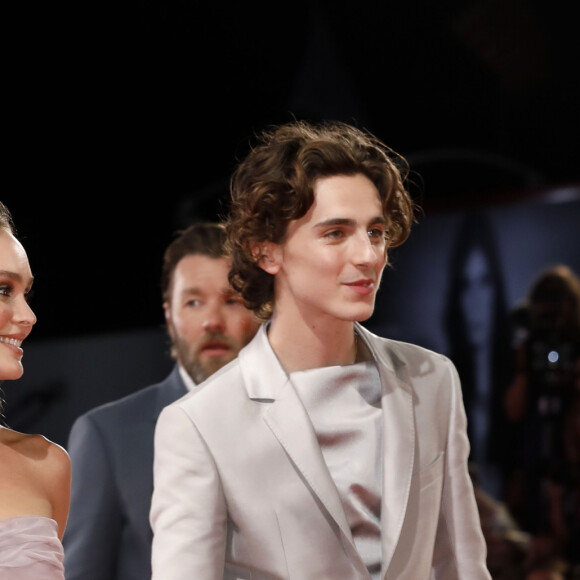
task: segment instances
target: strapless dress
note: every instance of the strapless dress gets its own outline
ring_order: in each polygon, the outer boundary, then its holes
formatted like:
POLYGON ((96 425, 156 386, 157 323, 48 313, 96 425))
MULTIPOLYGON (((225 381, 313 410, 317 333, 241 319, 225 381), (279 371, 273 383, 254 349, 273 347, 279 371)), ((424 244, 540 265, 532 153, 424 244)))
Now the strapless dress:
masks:
POLYGON ((58 526, 55 520, 40 516, 16 516, 0 518, 0 580, 64 580, 64 552, 62 544, 58 537, 58 526))

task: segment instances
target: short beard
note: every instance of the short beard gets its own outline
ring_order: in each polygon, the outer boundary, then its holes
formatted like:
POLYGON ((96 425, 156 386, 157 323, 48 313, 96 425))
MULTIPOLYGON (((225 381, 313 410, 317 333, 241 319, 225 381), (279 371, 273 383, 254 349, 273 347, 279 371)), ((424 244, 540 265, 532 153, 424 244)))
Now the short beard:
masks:
POLYGON ((192 357, 184 362, 183 367, 197 385, 201 383, 233 359, 229 357, 215 357, 211 359, 204 365, 198 357, 192 357))
MULTIPOLYGON (((210 358, 205 363, 201 361, 199 351, 183 340, 177 339, 173 341, 172 349, 176 358, 184 369, 198 386, 201 383, 232 360, 238 355, 234 350, 223 356, 210 358)), ((224 341, 231 345, 231 341, 227 341, 222 335, 219 339, 224 341)))

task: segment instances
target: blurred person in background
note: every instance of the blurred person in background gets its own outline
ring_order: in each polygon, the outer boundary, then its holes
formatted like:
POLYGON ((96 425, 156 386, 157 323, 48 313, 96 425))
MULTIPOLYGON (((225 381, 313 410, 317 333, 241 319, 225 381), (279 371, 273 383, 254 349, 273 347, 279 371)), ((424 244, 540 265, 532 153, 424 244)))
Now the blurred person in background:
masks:
POLYGON ((153 437, 156 420, 163 407, 189 392, 195 393, 200 383, 236 357, 240 349, 254 336, 259 324, 253 313, 245 308, 237 292, 233 290, 228 281, 230 262, 225 246, 225 231, 222 225, 211 223, 197 223, 176 234, 164 253, 161 277, 162 302, 172 355, 176 362, 174 369, 162 382, 147 387, 121 399, 93 409, 76 420, 70 433, 68 447, 72 462, 72 494, 69 524, 64 540, 66 573, 67 580, 142 580, 150 578, 152 533, 149 521, 150 502, 153 489, 153 437))
POLYGON ((557 265, 543 271, 532 284, 527 299, 527 323, 525 339, 517 346, 517 374, 506 396, 506 408, 510 418, 522 431, 522 443, 516 483, 520 502, 511 509, 518 515, 524 528, 534 535, 548 535, 557 545, 557 553, 576 568, 580 562, 579 537, 580 521, 580 279, 567 265, 557 265))

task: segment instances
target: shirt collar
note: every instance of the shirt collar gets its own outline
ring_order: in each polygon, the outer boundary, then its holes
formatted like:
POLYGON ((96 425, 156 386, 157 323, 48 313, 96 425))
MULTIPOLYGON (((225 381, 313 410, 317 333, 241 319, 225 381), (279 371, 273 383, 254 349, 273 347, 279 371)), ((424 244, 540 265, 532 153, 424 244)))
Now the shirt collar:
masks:
POLYGON ((184 368, 180 365, 178 365, 178 369, 181 377, 186 387, 189 392, 193 391, 197 386, 197 385, 193 380, 191 377, 184 368))

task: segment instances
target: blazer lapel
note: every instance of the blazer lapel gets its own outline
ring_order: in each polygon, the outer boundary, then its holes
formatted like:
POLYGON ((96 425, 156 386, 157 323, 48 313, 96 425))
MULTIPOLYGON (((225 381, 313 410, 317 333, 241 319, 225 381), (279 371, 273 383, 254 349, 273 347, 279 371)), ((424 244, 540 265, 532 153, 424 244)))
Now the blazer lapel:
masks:
POLYGON ((336 522, 343 533, 352 544, 352 536, 337 489, 325 462, 313 428, 309 418, 298 396, 288 380, 280 396, 270 407, 264 415, 264 420, 287 453, 307 483, 336 522))
MULTIPOLYGON (((267 325, 263 325, 252 342, 239 353, 240 366, 249 398, 272 403, 262 417, 291 459, 306 483, 335 521, 346 538, 351 559, 356 563, 361 575, 366 577, 366 569, 354 544, 350 528, 337 489, 326 465, 311 422, 300 399, 267 340, 267 325)), ((381 514, 382 578, 388 568, 400 535, 407 506, 414 463, 415 435, 413 400, 406 374, 405 366, 390 349, 385 349, 384 342, 356 323, 356 329, 369 348, 377 364, 382 384, 383 438, 383 492, 381 514)))
POLYGON ((240 365, 248 395, 253 399, 272 402, 264 413, 263 419, 286 452, 305 481, 337 524, 355 553, 352 536, 337 489, 326 465, 312 425, 307 413, 300 399, 272 349, 267 338, 266 325, 263 325, 255 338, 240 354, 240 365))
POLYGON ((408 501, 412 475, 414 467, 415 445, 415 432, 413 400, 405 365, 390 348, 386 350, 383 339, 379 343, 371 333, 357 323, 357 330, 371 351, 377 363, 382 385, 383 437, 383 490, 381 512, 382 575, 383 578, 390 563, 401 532, 408 501))

